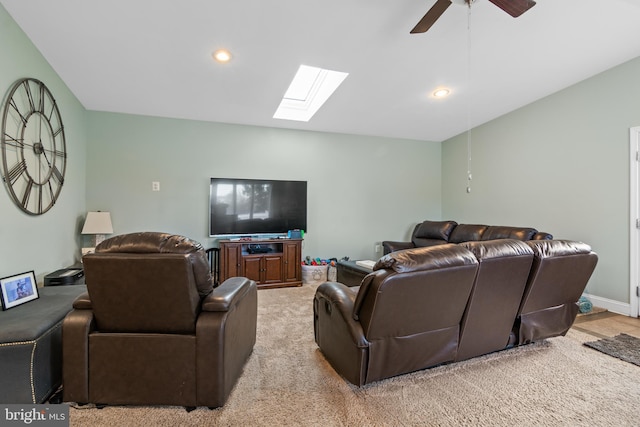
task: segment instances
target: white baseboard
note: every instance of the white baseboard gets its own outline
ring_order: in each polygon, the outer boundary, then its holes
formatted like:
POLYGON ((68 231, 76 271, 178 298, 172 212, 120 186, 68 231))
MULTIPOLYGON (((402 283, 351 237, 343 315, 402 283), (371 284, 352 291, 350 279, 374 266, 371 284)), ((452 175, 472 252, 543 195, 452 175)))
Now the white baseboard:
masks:
POLYGON ((631 316, 631 309, 630 304, 617 301, 598 296, 585 293, 586 294, 582 294, 591 301, 592 305, 598 307, 606 309, 612 312, 628 316, 631 316))

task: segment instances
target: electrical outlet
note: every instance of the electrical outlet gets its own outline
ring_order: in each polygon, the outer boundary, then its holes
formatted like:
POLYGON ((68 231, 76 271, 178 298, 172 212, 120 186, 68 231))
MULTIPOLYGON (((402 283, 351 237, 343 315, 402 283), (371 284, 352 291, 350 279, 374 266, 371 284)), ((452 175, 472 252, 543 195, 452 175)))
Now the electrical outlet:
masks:
POLYGON ((152 182, 152 191, 160 191, 160 183, 156 181, 152 182))
POLYGON ((377 253, 381 252, 382 249, 381 244, 380 242, 376 242, 374 246, 374 250, 376 254, 377 253))

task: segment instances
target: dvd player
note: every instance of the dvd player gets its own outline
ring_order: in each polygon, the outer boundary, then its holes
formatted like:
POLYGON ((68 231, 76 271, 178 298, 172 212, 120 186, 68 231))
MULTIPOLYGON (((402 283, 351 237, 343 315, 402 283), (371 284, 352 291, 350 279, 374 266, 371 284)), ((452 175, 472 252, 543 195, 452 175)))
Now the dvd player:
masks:
POLYGON ((246 251, 250 254, 255 254, 268 253, 273 251, 272 247, 266 246, 262 246, 258 244, 254 245, 249 245, 246 251))

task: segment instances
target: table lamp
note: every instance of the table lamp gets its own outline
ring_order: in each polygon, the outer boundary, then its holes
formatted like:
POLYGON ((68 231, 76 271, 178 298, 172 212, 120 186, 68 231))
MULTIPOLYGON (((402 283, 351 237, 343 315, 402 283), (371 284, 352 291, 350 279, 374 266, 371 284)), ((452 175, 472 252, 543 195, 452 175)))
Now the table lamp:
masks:
POLYGON ((82 248, 82 255, 89 253, 94 251, 96 246, 104 240, 105 240, 106 234, 113 234, 113 228, 111 220, 110 212, 104 212, 98 211, 96 212, 88 212, 81 234, 86 235, 94 235, 95 237, 92 243, 94 247, 86 247, 82 248))

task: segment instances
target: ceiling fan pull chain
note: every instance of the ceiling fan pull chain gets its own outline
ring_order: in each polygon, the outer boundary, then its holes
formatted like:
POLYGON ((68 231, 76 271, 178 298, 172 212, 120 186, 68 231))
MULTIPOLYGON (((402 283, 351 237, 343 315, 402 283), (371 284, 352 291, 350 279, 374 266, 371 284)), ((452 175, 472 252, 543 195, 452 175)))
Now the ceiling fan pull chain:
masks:
POLYGON ((468 1, 468 11, 467 34, 467 183, 466 192, 470 194, 471 190, 472 173, 471 170, 471 121, 470 117, 471 103, 471 62, 471 5, 472 1, 468 1))

